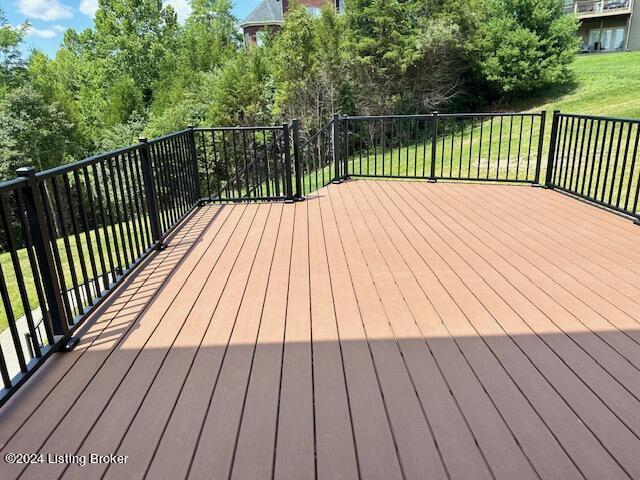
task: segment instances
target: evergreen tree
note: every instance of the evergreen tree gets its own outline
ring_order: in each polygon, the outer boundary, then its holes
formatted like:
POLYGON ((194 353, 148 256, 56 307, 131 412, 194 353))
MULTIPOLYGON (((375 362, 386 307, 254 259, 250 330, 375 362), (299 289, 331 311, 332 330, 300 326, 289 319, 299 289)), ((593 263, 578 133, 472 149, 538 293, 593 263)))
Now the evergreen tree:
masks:
POLYGON ((573 60, 578 49, 577 22, 574 16, 564 14, 562 0, 484 0, 482 13, 483 17, 475 37, 470 44, 470 58, 475 59, 479 75, 499 94, 513 96, 529 92, 551 84, 566 81, 569 75, 568 66, 573 60))

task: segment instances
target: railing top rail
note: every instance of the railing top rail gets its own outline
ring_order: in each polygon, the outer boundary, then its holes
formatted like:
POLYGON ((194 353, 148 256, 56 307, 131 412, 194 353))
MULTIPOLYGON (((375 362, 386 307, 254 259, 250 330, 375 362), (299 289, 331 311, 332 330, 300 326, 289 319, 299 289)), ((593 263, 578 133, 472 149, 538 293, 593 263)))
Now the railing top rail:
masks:
POLYGON ((636 124, 640 124, 640 119, 627 118, 623 117, 618 117, 602 116, 582 114, 562 113, 558 113, 558 115, 567 118, 573 118, 584 119, 605 121, 620 122, 631 123, 636 124))
POLYGON ((143 144, 137 144, 130 146, 104 153, 101 153, 78 161, 36 173, 36 176, 40 179, 44 179, 78 170, 84 167, 90 166, 103 160, 115 157, 116 156, 128 153, 140 148, 143 144))
POLYGON ((432 113, 427 114, 400 115, 373 115, 351 116, 341 116, 340 119, 343 120, 355 121, 362 120, 370 120, 401 119, 416 119, 431 118, 436 114, 432 113))
POLYGON ((176 137, 183 135, 189 132, 191 130, 189 129, 184 129, 179 131, 167 134, 156 138, 150 139, 146 142, 149 144, 153 144, 176 137))
POLYGON ((8 191, 15 190, 23 185, 26 181, 26 179, 22 178, 15 178, 10 180, 3 182, 0 183, 0 192, 4 192, 8 191))
POLYGON ((541 112, 486 112, 484 113, 435 113, 423 114, 401 115, 382 115, 360 116, 348 116, 340 117, 341 120, 357 121, 360 120, 377 120, 396 119, 400 120, 405 119, 422 119, 431 118, 437 115, 440 117, 459 118, 464 117, 466 118, 471 117, 522 117, 537 117, 541 116, 541 112))
MULTIPOLYGON (((81 160, 36 173, 36 176, 40 179, 46 179, 58 175, 67 173, 86 167, 90 166, 103 160, 129 153, 140 149, 143 145, 141 142, 136 144, 111 151, 94 155, 81 160)), ((188 132, 190 130, 186 129, 180 131, 152 139, 148 141, 148 144, 152 145, 159 142, 182 135, 188 132)))
POLYGON ((539 117, 543 114, 540 112, 487 112, 483 113, 442 113, 438 115, 441 117, 449 117, 456 118, 463 117, 467 118, 472 117, 539 117))
POLYGON ((208 132, 213 131, 236 131, 240 130, 251 131, 270 130, 274 131, 283 130, 284 128, 281 124, 276 126, 243 126, 221 127, 200 127, 193 129, 196 131, 208 132))

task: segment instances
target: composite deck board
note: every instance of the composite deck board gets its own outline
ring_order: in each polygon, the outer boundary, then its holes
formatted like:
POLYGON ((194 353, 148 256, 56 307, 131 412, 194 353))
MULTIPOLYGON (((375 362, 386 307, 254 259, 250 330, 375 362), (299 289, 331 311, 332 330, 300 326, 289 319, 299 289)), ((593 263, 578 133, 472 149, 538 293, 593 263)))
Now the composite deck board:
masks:
MULTIPOLYGON (((453 340, 423 288, 427 283, 420 270, 416 274, 409 266, 409 262, 414 266, 420 266, 420 259, 410 256, 406 259, 401 253, 411 255, 411 246, 399 239, 392 239, 386 230, 384 223, 371 221, 369 225, 376 241, 389 264, 394 277, 413 316, 420 333, 402 340, 424 341, 428 346, 435 364, 425 380, 432 396, 425 401, 425 408, 448 408, 440 413, 428 413, 450 474, 455 477, 461 472, 465 477, 471 473, 481 479, 483 469, 480 465, 484 456, 488 457, 488 463, 498 465, 495 469, 500 473, 501 455, 511 447, 507 434, 507 441, 503 442, 504 426, 501 419, 453 340), (449 403, 454 402, 459 407, 462 417, 458 415, 449 403), (469 449, 471 442, 479 444, 481 450, 469 449), (452 455, 457 455, 455 459, 449 460, 452 455), (466 423, 467 429, 460 423, 466 423), (458 459, 461 454, 464 458, 458 459)), ((362 210, 368 211, 366 206, 371 206, 370 200, 366 198, 367 204, 362 210)), ((428 355, 423 361, 431 362, 428 355)))
MULTIPOLYGON (((81 441, 92 432, 104 443, 103 449, 86 452, 115 450, 118 441, 124 434, 131 418, 136 412, 140 403, 180 333, 198 327, 189 325, 190 314, 204 286, 203 279, 207 278, 218 263, 219 251, 226 251, 227 240, 225 234, 231 238, 242 230, 226 224, 219 231, 224 235, 215 242, 217 235, 210 240, 200 262, 192 269, 172 301, 155 303, 143 313, 138 327, 113 353, 73 405, 73 413, 64 417, 40 450, 53 453, 77 452, 81 445, 81 441), (99 430, 93 430, 94 424, 99 430)), ((51 465, 40 464, 30 466, 25 474, 32 478, 40 478, 58 474, 64 464, 51 465)), ((169 285, 178 285, 172 281, 169 285)))
MULTIPOLYGON (((553 339, 563 337, 554 335, 562 331, 566 333, 575 340, 576 344, 583 345, 586 352, 590 353, 594 359, 600 359, 612 369, 616 370, 622 384, 632 391, 637 380, 635 376, 636 371, 633 367, 600 339, 587 330, 574 335, 571 334, 585 325, 579 322, 578 317, 585 316, 585 312, 577 312, 576 316, 572 316, 569 311, 562 311, 562 304, 571 304, 570 298, 561 298, 559 304, 549 305, 548 298, 541 295, 541 290, 524 277, 522 273, 527 271, 527 265, 521 265, 517 269, 504 261, 505 265, 500 273, 504 280, 511 282, 511 286, 519 290, 516 297, 522 300, 522 292, 527 293, 532 303, 538 306, 540 312, 533 312, 533 316, 546 323, 546 318, 539 313, 544 313, 552 323, 547 324, 549 331, 554 334, 553 339)), ((491 251, 486 257, 490 263, 494 265, 502 259, 491 251)), ((577 364, 589 366, 589 361, 582 359, 577 364)), ((519 311, 525 310, 526 306, 513 305, 519 311)), ((467 248, 468 242, 461 245, 462 249, 467 248)), ((473 258, 474 254, 470 253, 466 258, 473 258)), ((458 239, 449 239, 450 244, 458 239)), ((480 267, 490 266, 486 263, 480 267)), ((476 242, 481 248, 483 244, 476 242)), ((549 289, 553 292, 554 288, 549 289)))
MULTIPOLYGON (((269 205, 247 206, 252 213, 251 225, 236 242, 233 263, 216 282, 223 287, 223 294, 217 299, 203 299, 213 314, 207 331, 171 415, 153 452, 144 460, 147 465, 146 477, 151 478, 183 478, 187 476, 192 465, 220 376, 228 350, 230 338, 233 334, 237 317, 246 288, 251 268, 258 251, 258 246, 264 232, 266 220, 269 214, 269 205)), ((122 478, 127 469, 111 467, 106 478, 122 478)), ((120 451, 125 450, 124 444, 120 451)))
POLYGON ((267 286, 281 219, 282 205, 272 205, 261 235, 256 254, 243 256, 240 260, 249 265, 248 279, 243 288, 237 289, 242 298, 235 320, 233 331, 230 337, 223 363, 202 429, 201 435, 192 462, 190 473, 195 478, 228 478, 231 471, 236 440, 244 405, 246 391, 254 356, 256 340, 258 336, 267 286))
MULTIPOLYGON (((363 218, 364 222, 352 222, 362 227, 357 230, 357 237, 363 251, 367 251, 367 262, 383 306, 404 360, 436 444, 449 478, 491 478, 490 471, 480 453, 473 445, 473 438, 465 425, 449 391, 444 384, 408 304, 403 295, 410 292, 403 292, 392 272, 402 270, 398 262, 394 266, 396 270, 390 268, 388 258, 397 260, 391 252, 384 256, 377 246, 381 236, 378 231, 374 234, 371 225, 363 218)), ((361 215, 364 205, 354 203, 350 192, 342 191, 350 218, 354 219, 361 215)))
POLYGON ((57 356, 55 361, 46 362, 34 375, 34 380, 22 389, 19 401, 12 399, 3 408, 0 417, 0 446, 4 447, 9 440, 36 411, 39 406, 51 393, 62 378, 68 378, 73 383, 66 386, 67 393, 74 393, 71 389, 80 388, 85 384, 84 375, 92 375, 99 364, 99 357, 92 355, 94 363, 89 369, 73 368, 91 346, 100 346, 105 356, 110 352, 109 345, 113 346, 127 328, 133 324, 139 313, 139 307, 148 303, 154 289, 153 284, 163 280, 172 272, 176 262, 190 247, 195 238, 199 238, 206 224, 203 219, 215 214, 213 210, 208 212, 197 212, 171 240, 170 246, 141 266, 123 285, 118 292, 103 305, 96 320, 83 328, 81 340, 74 350, 67 355, 57 356))
POLYGON ((358 469, 355 445, 345 378, 339 333, 336 319, 322 223, 320 219, 319 198, 315 197, 306 202, 309 220, 309 262, 311 309, 311 322, 313 338, 313 357, 317 476, 321 479, 343 479, 358 478, 358 469))
POLYGON ((0 452, 129 455, 126 465, 0 464, 0 478, 238 478, 390 479, 394 478, 499 479, 640 478, 640 265, 637 255, 640 229, 627 220, 556 192, 522 186, 356 180, 323 188, 296 204, 212 205, 196 209, 168 239, 168 248, 149 257, 84 325, 78 347, 69 354, 55 354, 0 411, 0 452))
POLYGON ((268 478, 272 475, 277 423, 283 344, 289 285, 289 277, 295 209, 285 208, 282 214, 280 229, 269 280, 251 375, 232 469, 232 478, 268 478))
MULTIPOLYGON (((617 288, 620 284, 619 278, 597 263, 597 259, 589 264, 590 271, 579 265, 584 257, 575 251, 575 246, 559 243, 553 248, 549 248, 548 242, 544 242, 544 237, 537 232, 545 227, 537 228, 528 227, 526 221, 517 216, 511 215, 503 211, 499 204, 495 204, 490 213, 476 209, 479 215, 499 228, 498 233, 506 234, 504 222, 508 221, 509 225, 518 226, 520 230, 529 234, 525 237, 521 237, 517 239, 534 246, 533 252, 548 263, 563 271, 570 276, 577 282, 592 290, 596 295, 601 296, 605 293, 604 299, 615 302, 615 306, 623 310, 629 306, 629 302, 633 300, 633 295, 640 293, 638 289, 629 284, 626 289, 628 293, 620 292, 617 288), (577 264, 565 262, 566 257, 575 260, 577 264), (629 295, 625 300, 624 295, 629 295)), ((591 259, 600 249, 594 250, 582 250, 583 254, 588 254, 591 259)), ((635 309, 630 309, 626 311, 630 315, 640 316, 635 309)), ((579 247, 584 248, 584 241, 579 247)), ((473 195, 464 194, 465 197, 473 195)))
POLYGON ((298 203, 294 207, 295 212, 288 297, 279 399, 278 421, 275 450, 274 478, 279 479, 296 478, 302 480, 314 477, 316 469, 315 460, 315 437, 314 433, 315 413, 313 398, 313 362, 310 298, 309 280, 308 237, 308 217, 306 204, 298 203))
MULTIPOLYGON (((566 278, 561 268, 566 262, 548 267, 547 258, 553 255, 552 251, 538 253, 535 247, 530 246, 526 237, 520 239, 505 235, 506 225, 514 225, 516 220, 505 219, 503 223, 493 222, 490 229, 476 222, 470 223, 473 218, 468 216, 463 220, 456 220, 460 226, 467 224, 466 230, 479 240, 477 244, 493 251, 497 262, 501 262, 516 273, 521 273, 532 282, 536 283, 545 294, 536 304, 542 308, 551 309, 550 317, 555 313, 560 323, 566 323, 567 317, 582 324, 605 341, 611 343, 629 362, 637 367, 638 343, 634 340, 635 332, 631 331, 632 336, 620 335, 625 329, 637 327, 637 321, 606 302, 602 307, 602 311, 598 312, 598 304, 608 296, 619 305, 622 299, 615 295, 615 290, 608 290, 606 295, 601 295, 605 290, 601 285, 588 292, 578 286, 574 277, 564 282, 558 280, 558 276, 566 278), (615 331, 617 335, 608 335, 608 330, 615 331)), ((632 378, 623 382, 628 385, 638 381, 632 378)), ((453 198, 442 197, 441 200, 455 202, 453 198)), ((482 212, 477 212, 479 220, 482 212)), ((637 309, 637 304, 633 305, 637 309)))
POLYGON ((397 446, 403 472, 407 478, 446 478, 446 472, 433 438, 429 424, 416 393, 414 384, 397 342, 381 299, 382 294, 376 286, 372 270, 367 264, 367 258, 372 252, 362 250, 358 237, 365 233, 363 223, 347 213, 339 192, 331 193, 336 189, 328 189, 340 234, 342 246, 345 253, 367 340, 369 344, 397 446))
MULTIPOLYGON (((461 296, 473 295, 478 308, 470 311, 470 318, 480 333, 488 338, 488 342, 499 356, 515 353, 514 347, 520 350, 570 402, 574 408, 581 413, 583 421, 598 431, 599 439, 607 438, 607 445, 615 454, 617 459, 633 472, 637 469, 638 460, 632 453, 637 447, 637 437, 617 415, 625 415, 626 422, 633 422, 636 414, 634 410, 635 400, 613 384, 610 377, 587 369, 579 362, 589 360, 561 336, 555 335, 543 324, 535 324, 533 330, 525 320, 531 321, 531 310, 514 312, 498 294, 499 280, 494 274, 488 282, 471 266, 451 249, 437 234, 429 235, 432 226, 414 212, 413 218, 416 225, 420 226, 421 233, 435 245, 434 250, 442 253, 450 252, 444 258, 454 266, 452 275, 442 277, 452 285, 448 290, 461 296), (622 407, 616 412, 599 397, 597 393, 622 407), (455 287, 459 280, 467 289, 455 287)), ((413 204, 407 205, 408 211, 421 210, 413 204)), ((432 256, 430 260, 438 262, 442 260, 439 256, 432 256)), ((514 296, 510 301, 515 302, 518 298, 514 296)))
MULTIPOLYGON (((545 238, 546 243, 550 238, 557 242, 568 243, 576 252, 588 255, 591 262, 597 261, 618 274, 630 279, 632 286, 637 286, 639 275, 633 268, 629 268, 629 264, 638 266, 638 260, 628 257, 627 248, 633 248, 633 238, 626 238, 627 231, 618 229, 604 222, 597 224, 586 222, 582 225, 577 221, 566 222, 571 219, 571 206, 564 203, 562 211, 555 208, 551 209, 551 204, 539 200, 533 201, 528 205, 522 203, 522 199, 514 201, 509 198, 518 192, 507 192, 505 199, 512 209, 530 208, 531 212, 521 218, 522 221, 533 225, 545 238), (620 264, 621 259, 625 259, 625 264, 620 264), (545 215, 548 211, 552 215, 545 215), (533 222, 526 218, 531 217, 533 222)), ((576 262, 585 261, 577 257, 576 262)), ((492 194, 487 198, 495 198, 492 194)), ((564 197, 560 201, 567 201, 564 197)), ((599 210, 599 214, 605 213, 599 210)))
MULTIPOLYGON (((529 241, 531 245, 535 245, 534 252, 554 265, 561 264, 563 269, 577 281, 582 283, 586 286, 592 286, 596 294, 600 295, 600 288, 607 288, 606 300, 613 301, 618 308, 623 308, 629 305, 629 300, 633 301, 633 295, 637 295, 640 291, 632 285, 626 285, 623 290, 619 290, 621 283, 619 277, 606 268, 606 264, 602 264, 597 257, 604 247, 599 246, 595 248, 586 248, 587 241, 582 241, 577 245, 564 242, 564 238, 559 238, 555 248, 549 248, 548 237, 544 237, 545 225, 535 224, 533 228, 528 224, 531 220, 509 214, 500 203, 493 203, 492 212, 496 214, 496 218, 489 217, 489 222, 507 218, 511 225, 520 225, 519 231, 528 233, 526 237, 521 239, 529 241), (589 271, 581 266, 585 255, 592 260, 588 263, 589 271), (621 295, 612 294, 612 290, 628 297, 626 301, 621 295), (572 263, 565 262, 563 258, 571 258, 572 263), (497 214, 503 212, 501 216, 497 214)), ((638 315, 636 309, 632 309, 626 313, 638 315)), ((522 205, 514 204, 513 208, 522 208, 522 205)), ((555 233, 558 229, 552 229, 549 234, 555 233)), ((627 252, 631 245, 626 245, 627 252)), ((468 198, 467 192, 462 195, 468 198)), ((608 231, 605 235, 609 235, 608 231)))
MULTIPOLYGON (((129 373, 129 388, 123 383, 119 393, 119 401, 114 398, 83 445, 79 453, 86 454, 97 451, 115 451, 119 448, 137 452, 143 444, 146 452, 149 444, 157 443, 166 422, 209 325, 212 314, 210 304, 222 295, 222 283, 218 279, 231 269, 230 262, 234 255, 232 235, 241 235, 247 230, 239 223, 241 216, 234 215, 227 224, 229 241, 216 242, 217 248, 209 248, 206 255, 212 263, 201 262, 194 273, 198 281, 195 288, 187 283, 183 288, 183 293, 176 298, 175 302, 184 302, 184 325, 174 340, 166 345, 157 345, 154 350, 161 351, 164 357, 160 366, 156 369, 152 381, 143 382, 139 375, 129 373)), ((82 468, 74 468, 75 478, 81 478, 85 475, 82 468)), ((144 452, 139 452, 140 466, 144 465, 144 452)), ((178 315, 179 309, 169 311, 169 315, 178 315)), ((106 471, 108 466, 104 465, 101 470, 106 471)), ((131 478, 136 475, 130 471, 131 478)))
POLYGON ((325 189, 317 194, 327 250, 327 259, 333 291, 334 303, 343 354, 345 376, 351 407, 351 415, 360 473, 363 478, 383 478, 392 479, 403 478, 397 449, 370 349, 367 340, 347 264, 332 205, 325 189))
MULTIPOLYGON (((483 326, 477 327, 480 319, 489 320, 471 296, 462 294, 464 287, 457 286, 454 293, 443 289, 452 280, 442 259, 437 258, 437 252, 418 234, 417 228, 413 234, 406 228, 411 220, 416 221, 410 215, 403 219, 403 212, 392 205, 385 207, 381 205, 383 212, 379 215, 389 221, 393 217, 395 228, 391 227, 388 231, 405 232, 414 251, 421 252, 424 268, 416 270, 418 274, 431 279, 420 279, 421 284, 431 281, 429 294, 440 313, 441 318, 458 342, 463 352, 467 357, 483 385, 497 406, 506 424, 526 455, 508 454, 505 459, 499 451, 514 451, 514 447, 507 435, 500 435, 505 445, 488 458, 494 461, 494 472, 497 478, 508 478, 528 472, 532 473, 527 467, 529 461, 536 467, 542 470, 564 466, 561 471, 570 478, 572 469, 543 423, 519 392, 516 385, 501 368, 498 356, 494 356, 489 348, 491 344, 491 336, 483 343, 483 326), (440 296, 450 295, 454 305, 446 306, 440 296), (544 442, 529 440, 545 438, 544 442), (555 457, 555 461, 551 462, 547 459, 555 457), (391 207, 389 211, 384 209, 391 207), (441 294, 438 290, 444 290, 441 294)), ((410 265, 419 265, 419 261, 415 258, 410 261, 410 265)), ((405 253, 408 248, 401 248, 405 253)))

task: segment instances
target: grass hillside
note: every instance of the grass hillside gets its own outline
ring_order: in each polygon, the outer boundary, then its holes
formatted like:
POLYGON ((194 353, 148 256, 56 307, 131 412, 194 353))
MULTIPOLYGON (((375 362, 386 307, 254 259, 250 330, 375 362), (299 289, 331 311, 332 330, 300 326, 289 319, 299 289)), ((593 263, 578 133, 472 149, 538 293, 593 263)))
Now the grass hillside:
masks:
MULTIPOLYGON (((545 109, 548 113, 543 149, 543 159, 546 157, 550 139, 550 118, 553 110, 558 109, 565 113, 573 113, 635 118, 640 118, 640 52, 620 53, 578 56, 571 67, 572 77, 567 83, 517 102, 493 106, 492 111, 538 112, 545 109)), ((491 130, 491 121, 482 122, 485 136, 481 138, 480 122, 469 122, 456 126, 454 133, 438 140, 436 174, 445 176, 456 171, 479 172, 475 175, 483 179, 488 169, 495 173, 499 170, 502 177, 512 179, 523 179, 524 170, 518 170, 521 149, 520 140, 527 153, 527 162, 530 163, 531 151, 534 155, 537 149, 539 125, 530 131, 530 123, 524 122, 521 139, 517 133, 513 136, 509 133, 521 131, 521 119, 495 120, 493 134, 487 135, 491 130), (442 167, 440 158, 445 162, 442 167)), ((385 164, 384 175, 404 176, 429 170, 431 145, 429 139, 418 143, 407 139, 403 142, 396 142, 381 155, 379 151, 376 157, 365 151, 359 151, 350 160, 352 174, 375 172, 381 175, 380 165, 385 164)), ((304 182, 312 186, 315 179, 307 177, 304 182)), ((545 165, 544 160, 541 168, 544 175, 545 165)), ((398 128, 403 129, 401 120, 398 128)))
POLYGON ((527 101, 511 106, 517 110, 551 110, 558 109, 564 112, 636 118, 640 118, 640 51, 634 52, 614 53, 578 56, 571 68, 574 76, 573 81, 567 85, 528 99, 527 101))

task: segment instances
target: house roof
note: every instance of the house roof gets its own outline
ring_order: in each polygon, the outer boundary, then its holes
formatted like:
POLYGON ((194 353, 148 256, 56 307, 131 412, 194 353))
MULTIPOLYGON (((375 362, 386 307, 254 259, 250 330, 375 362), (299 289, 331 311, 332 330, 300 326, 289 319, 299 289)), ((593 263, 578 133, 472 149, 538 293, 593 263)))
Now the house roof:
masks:
POLYGON ((283 5, 281 0, 263 0, 245 19, 240 25, 242 27, 257 25, 275 25, 282 24, 284 20, 283 9, 283 5))

